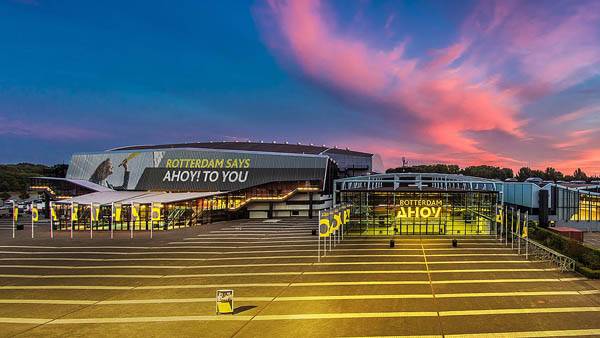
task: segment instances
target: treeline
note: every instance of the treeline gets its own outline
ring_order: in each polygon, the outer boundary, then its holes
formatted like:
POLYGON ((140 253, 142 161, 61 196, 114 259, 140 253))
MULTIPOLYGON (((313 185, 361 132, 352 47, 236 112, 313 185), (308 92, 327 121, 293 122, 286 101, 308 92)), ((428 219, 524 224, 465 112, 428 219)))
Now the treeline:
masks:
POLYGON ((65 177, 67 171, 68 165, 64 164, 59 164, 51 166, 47 166, 43 165, 26 163, 20 163, 18 164, 0 165, 0 192, 25 192, 29 184, 29 177, 43 176, 44 177, 65 177))
POLYGON ((520 181, 524 181, 529 178, 537 177, 547 181, 587 181, 600 180, 600 178, 592 176, 588 176, 579 168, 571 175, 565 175, 553 168, 549 167, 544 171, 540 170, 533 170, 528 167, 522 167, 515 176, 512 169, 496 167, 485 165, 473 166, 469 166, 462 169, 457 165, 435 164, 431 165, 418 165, 407 167, 389 168, 385 173, 429 173, 452 174, 461 174, 467 176, 472 176, 493 179, 505 180, 509 178, 514 178, 520 181))

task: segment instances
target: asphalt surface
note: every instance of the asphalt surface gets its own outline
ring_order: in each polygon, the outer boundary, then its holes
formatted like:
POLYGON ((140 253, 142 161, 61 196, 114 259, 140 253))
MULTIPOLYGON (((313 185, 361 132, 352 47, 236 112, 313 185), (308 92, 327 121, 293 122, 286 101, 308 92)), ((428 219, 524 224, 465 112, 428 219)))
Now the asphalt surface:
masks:
POLYGON ((12 240, 10 231, 0 229, 0 336, 5 337, 182 337, 361 337, 394 336, 457 337, 521 337, 600 336, 600 284, 573 273, 559 273, 546 262, 527 261, 491 237, 459 238, 459 248, 452 248, 449 238, 396 237, 395 248, 389 249, 389 238, 346 238, 317 263, 317 237, 310 235, 317 222, 304 219, 285 219, 275 223, 252 220, 225 222, 188 229, 154 232, 152 241, 148 232, 136 232, 132 241, 128 232, 115 232, 113 240, 108 232, 96 232, 90 240, 90 232, 76 232, 73 240, 68 232, 55 232, 52 240, 44 226, 36 229, 35 239, 31 239, 31 230, 28 226, 12 240), (233 289, 235 314, 215 315, 215 293, 217 289, 233 289))

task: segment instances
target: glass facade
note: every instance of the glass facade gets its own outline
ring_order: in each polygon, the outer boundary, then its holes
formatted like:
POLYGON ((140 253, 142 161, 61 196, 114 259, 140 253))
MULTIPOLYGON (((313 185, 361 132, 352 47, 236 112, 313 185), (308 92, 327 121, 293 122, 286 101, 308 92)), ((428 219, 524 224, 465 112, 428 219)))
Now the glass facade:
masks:
MULTIPOLYGON (((144 230, 150 230, 151 225, 153 230, 165 230, 189 227, 220 221, 242 218, 248 218, 248 212, 246 207, 249 203, 259 201, 284 201, 297 192, 317 192, 321 190, 317 185, 321 182, 302 181, 296 182, 276 182, 241 190, 209 197, 178 202, 166 203, 161 204, 160 220, 151 222, 151 204, 140 204, 139 219, 133 222, 131 210, 131 204, 121 204, 121 220, 113 220, 113 230, 117 231, 144 230)), ((101 205, 97 221, 91 221, 90 204, 80 204, 78 208, 76 220, 73 221, 73 230, 89 230, 91 226, 95 230, 111 230, 112 209, 111 205, 101 205)), ((58 203, 54 205, 57 211, 58 220, 53 223, 54 228, 58 230, 71 230, 71 203, 62 204, 58 203)))
POLYGON ((578 190, 572 190, 561 188, 557 188, 557 215, 559 221, 600 221, 600 196, 596 193, 578 190))
POLYGON ((495 191, 438 191, 434 192, 418 191, 378 191, 341 191, 340 195, 342 203, 348 202, 352 204, 350 226, 347 227, 349 235, 363 236, 368 235, 378 236, 403 235, 487 235, 494 234, 496 205, 500 203, 499 193, 495 191))

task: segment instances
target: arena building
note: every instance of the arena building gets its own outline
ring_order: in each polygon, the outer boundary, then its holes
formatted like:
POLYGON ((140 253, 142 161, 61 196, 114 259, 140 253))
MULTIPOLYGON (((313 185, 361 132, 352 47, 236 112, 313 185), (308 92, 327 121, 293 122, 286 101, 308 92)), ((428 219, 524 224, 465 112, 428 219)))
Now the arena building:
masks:
POLYGON ((66 178, 34 177, 30 189, 44 192, 55 206, 57 217, 55 224, 56 229, 74 228, 83 230, 91 226, 99 230, 110 228, 112 223, 114 230, 129 230, 168 229, 199 225, 216 221, 238 218, 314 217, 317 212, 332 205, 333 180, 340 178, 384 171, 381 159, 377 155, 334 147, 281 143, 223 142, 194 143, 123 147, 100 152, 74 154, 71 159, 66 178), (151 205, 160 207, 160 221, 151 222, 151 205), (91 211, 95 204, 99 206, 97 220, 91 211), (134 217, 132 208, 140 206, 134 211, 139 217, 134 217), (119 210, 119 215, 115 218, 115 210, 119 210))

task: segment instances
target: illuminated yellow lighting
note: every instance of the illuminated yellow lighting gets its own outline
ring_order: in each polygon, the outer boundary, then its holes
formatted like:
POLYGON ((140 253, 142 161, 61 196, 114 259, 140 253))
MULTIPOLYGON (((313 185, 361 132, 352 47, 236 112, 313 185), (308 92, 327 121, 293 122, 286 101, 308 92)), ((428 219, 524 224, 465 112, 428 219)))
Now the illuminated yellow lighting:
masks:
POLYGON ((251 197, 241 202, 238 206, 232 208, 228 208, 231 210, 235 210, 238 209, 247 204, 253 201, 282 201, 299 191, 318 191, 319 189, 320 188, 308 187, 299 187, 282 196, 278 196, 272 197, 268 196, 262 197, 251 197))

